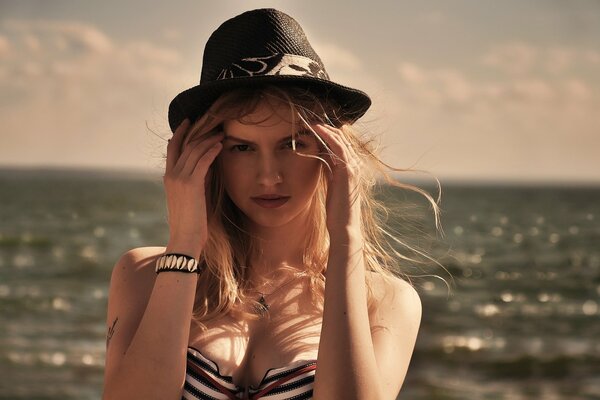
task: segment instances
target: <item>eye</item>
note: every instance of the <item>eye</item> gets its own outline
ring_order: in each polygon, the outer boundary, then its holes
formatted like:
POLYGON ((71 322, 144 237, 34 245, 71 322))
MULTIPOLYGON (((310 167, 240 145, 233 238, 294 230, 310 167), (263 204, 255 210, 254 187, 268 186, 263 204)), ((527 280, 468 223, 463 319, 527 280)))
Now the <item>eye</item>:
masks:
POLYGON ((243 144, 239 144, 237 145, 233 145, 230 149, 230 150, 236 152, 234 151, 245 152, 249 147, 249 145, 243 144))
MULTIPOLYGON (((306 147, 305 143, 299 140, 296 140, 296 148, 301 148, 306 147)), ((293 147, 292 140, 289 140, 286 144, 286 145, 289 149, 293 149, 293 147)))

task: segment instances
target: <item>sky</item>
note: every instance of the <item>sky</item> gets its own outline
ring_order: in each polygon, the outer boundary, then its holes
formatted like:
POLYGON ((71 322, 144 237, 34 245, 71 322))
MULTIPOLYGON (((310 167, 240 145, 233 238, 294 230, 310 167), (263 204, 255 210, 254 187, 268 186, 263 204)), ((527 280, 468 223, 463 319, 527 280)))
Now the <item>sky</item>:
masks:
POLYGON ((274 1, 113 1, 91 2, 55 0, 24 1, 0 1, 0 167, 132 168, 162 174, 166 141, 170 134, 167 118, 168 104, 178 93, 199 83, 203 48, 210 34, 225 20, 252 8, 275 7, 291 15, 300 23, 334 81, 366 91, 374 101, 371 109, 359 122, 359 127, 380 142, 382 160, 399 169, 415 169, 416 178, 476 182, 538 182, 600 185, 600 1, 520 0, 486 1, 371 1, 365 2, 296 0, 274 1))

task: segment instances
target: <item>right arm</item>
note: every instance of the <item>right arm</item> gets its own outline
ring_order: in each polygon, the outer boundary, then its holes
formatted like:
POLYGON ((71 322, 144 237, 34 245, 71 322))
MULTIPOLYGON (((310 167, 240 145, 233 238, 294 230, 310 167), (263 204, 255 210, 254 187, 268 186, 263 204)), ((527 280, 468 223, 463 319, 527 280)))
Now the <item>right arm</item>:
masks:
POLYGON ((198 278, 197 274, 168 271, 155 275, 154 268, 155 257, 144 257, 141 250, 135 249, 124 254, 115 265, 111 278, 107 319, 109 330, 107 341, 105 376, 103 400, 133 399, 180 399, 185 379, 186 356, 192 312, 198 278), (146 307, 139 299, 148 285, 149 273, 156 276, 146 307))
MULTIPOLYGON (((147 251, 134 250, 123 255, 114 267, 110 285, 107 321, 109 327, 107 346, 103 400, 143 399, 148 400, 181 400, 185 379, 186 361, 190 327, 198 277, 197 273, 187 273, 175 271, 164 271, 156 275, 154 267, 158 254, 148 255, 147 251)), ((190 123, 186 119, 177 129, 167 147, 167 158, 164 182, 167 199, 170 236, 165 253, 181 253, 198 259, 207 240, 208 233, 206 204, 207 172, 222 147, 223 133, 208 134, 198 140, 189 138, 184 142, 190 123)))

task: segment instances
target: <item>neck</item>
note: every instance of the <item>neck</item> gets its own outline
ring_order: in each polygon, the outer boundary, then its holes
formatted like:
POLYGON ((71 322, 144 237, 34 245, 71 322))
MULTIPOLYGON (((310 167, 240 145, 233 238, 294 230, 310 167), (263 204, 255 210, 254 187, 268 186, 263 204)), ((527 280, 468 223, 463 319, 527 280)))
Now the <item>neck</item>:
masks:
POLYGON ((297 217, 284 226, 273 227, 253 226, 251 230, 257 241, 258 251, 258 256, 251 262, 248 279, 257 285, 264 281, 281 282, 288 279, 295 273, 304 271, 305 267, 303 262, 304 246, 304 240, 307 236, 308 230, 305 213, 302 213, 297 217))

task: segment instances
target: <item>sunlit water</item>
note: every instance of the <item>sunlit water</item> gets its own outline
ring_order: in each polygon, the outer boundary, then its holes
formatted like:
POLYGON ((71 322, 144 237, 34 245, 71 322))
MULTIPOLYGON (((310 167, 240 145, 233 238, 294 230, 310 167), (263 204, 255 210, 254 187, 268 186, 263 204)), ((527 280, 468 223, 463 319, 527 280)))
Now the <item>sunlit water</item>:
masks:
MULTIPOLYGON (((450 274, 435 265, 405 268, 408 273, 439 275, 450 287, 436 277, 413 278, 423 302, 423 320, 411 366, 399 399, 600 399, 600 198, 600 189, 489 187, 455 187, 442 185, 442 223, 446 235, 430 242, 430 254, 446 267, 450 274)), ((112 265, 124 251, 134 247, 165 244, 167 237, 166 212, 160 179, 120 178, 107 176, 0 171, 0 399, 100 399, 103 376, 107 291, 112 265)), ((402 233, 419 228, 435 239, 431 211, 422 197, 390 191, 386 199, 418 205, 414 214, 393 221, 402 233)))

